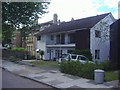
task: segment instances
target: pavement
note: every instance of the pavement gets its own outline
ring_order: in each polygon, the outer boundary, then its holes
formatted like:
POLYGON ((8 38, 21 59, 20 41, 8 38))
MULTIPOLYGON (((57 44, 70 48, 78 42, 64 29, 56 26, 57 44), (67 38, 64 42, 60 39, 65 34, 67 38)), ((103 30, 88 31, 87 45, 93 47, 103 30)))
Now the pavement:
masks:
POLYGON ((119 87, 116 85, 117 83, 114 85, 109 82, 105 82, 102 84, 96 84, 94 80, 87 79, 76 76, 71 75, 62 73, 58 70, 50 69, 49 70, 44 68, 39 68, 32 65, 30 66, 31 65, 26 65, 18 63, 10 62, 11 61, 2 60, 2 65, 0 62, 0 67, 1 67, 11 72, 26 78, 28 78, 35 81, 49 85, 56 88, 106 88, 113 89, 119 87))

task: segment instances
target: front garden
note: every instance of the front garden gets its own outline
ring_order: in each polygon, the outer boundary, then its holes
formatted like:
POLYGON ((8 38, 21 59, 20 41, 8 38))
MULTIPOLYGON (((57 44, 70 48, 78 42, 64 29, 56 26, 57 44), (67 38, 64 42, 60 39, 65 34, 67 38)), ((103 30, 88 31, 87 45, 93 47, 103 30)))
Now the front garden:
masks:
POLYGON ((97 64, 89 63, 82 64, 78 61, 71 61, 63 62, 59 65, 58 66, 58 62, 52 61, 48 61, 38 60, 36 61, 29 62, 31 63, 38 67, 54 68, 60 69, 61 72, 64 73, 73 75, 78 76, 89 79, 94 79, 94 70, 96 69, 100 69, 105 70, 105 76, 104 80, 105 82, 114 80, 118 80, 118 73, 114 72, 115 71, 118 69, 110 62, 102 62, 101 64, 97 64))
POLYGON ((96 64, 92 63, 87 63, 83 64, 78 61, 65 61, 61 63, 60 67, 60 71, 64 73, 73 75, 78 76, 89 79, 94 79, 94 70, 99 69, 101 69, 105 71, 105 77, 104 81, 107 81, 118 80, 119 76, 118 78, 118 73, 113 72, 117 70, 116 65, 110 62, 103 62, 99 64, 97 62, 96 64))

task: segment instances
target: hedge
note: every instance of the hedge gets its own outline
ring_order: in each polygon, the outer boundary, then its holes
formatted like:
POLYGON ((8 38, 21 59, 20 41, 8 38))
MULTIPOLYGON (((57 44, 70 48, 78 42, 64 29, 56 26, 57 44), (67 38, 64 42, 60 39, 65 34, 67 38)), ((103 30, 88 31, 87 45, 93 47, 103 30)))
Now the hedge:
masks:
POLYGON ((93 79, 94 77, 94 70, 99 69, 100 69, 107 71, 113 70, 117 69, 113 66, 116 66, 114 65, 110 62, 105 62, 98 64, 91 63, 87 63, 83 64, 81 63, 77 60, 78 61, 62 61, 60 65, 60 71, 63 73, 74 75, 89 79, 93 79))

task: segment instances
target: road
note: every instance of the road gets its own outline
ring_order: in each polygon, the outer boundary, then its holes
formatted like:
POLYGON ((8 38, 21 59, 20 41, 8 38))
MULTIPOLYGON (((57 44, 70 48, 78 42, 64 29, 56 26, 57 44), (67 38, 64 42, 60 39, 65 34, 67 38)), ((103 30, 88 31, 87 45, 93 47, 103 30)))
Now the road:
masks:
POLYGON ((41 83, 39 83, 35 81, 28 79, 27 79, 23 77, 21 77, 17 75, 7 71, 3 69, 2 70, 2 88, 51 88, 53 90, 58 90, 56 89, 41 83))

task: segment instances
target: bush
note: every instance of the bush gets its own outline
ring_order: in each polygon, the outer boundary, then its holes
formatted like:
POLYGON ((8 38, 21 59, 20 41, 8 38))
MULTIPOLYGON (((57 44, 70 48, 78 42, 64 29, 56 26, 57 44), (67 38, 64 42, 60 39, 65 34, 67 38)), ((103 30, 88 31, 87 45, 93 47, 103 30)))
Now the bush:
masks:
POLYGON ((12 48, 12 50, 19 51, 25 51, 25 48, 12 48))
POLYGON ((93 79, 94 77, 94 70, 99 69, 101 69, 107 71, 115 69, 116 68, 112 68, 115 66, 110 63, 112 62, 103 62, 99 64, 89 63, 81 64, 78 60, 76 61, 62 61, 60 65, 60 71, 64 73, 78 76, 89 79, 93 79))
POLYGON ((92 60, 92 55, 90 51, 91 50, 74 50, 73 49, 72 54, 84 55, 85 56, 90 60, 92 60))
POLYGON ((106 71, 117 70, 116 66, 118 65, 111 63, 113 62, 107 61, 103 61, 105 62, 101 62, 99 65, 102 69, 106 71))
POLYGON ((82 64, 81 66, 79 62, 80 61, 69 61, 65 62, 67 61, 62 61, 60 65, 60 68, 61 72, 74 75, 77 75, 80 70, 78 69, 81 69, 82 64))

